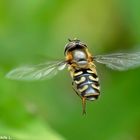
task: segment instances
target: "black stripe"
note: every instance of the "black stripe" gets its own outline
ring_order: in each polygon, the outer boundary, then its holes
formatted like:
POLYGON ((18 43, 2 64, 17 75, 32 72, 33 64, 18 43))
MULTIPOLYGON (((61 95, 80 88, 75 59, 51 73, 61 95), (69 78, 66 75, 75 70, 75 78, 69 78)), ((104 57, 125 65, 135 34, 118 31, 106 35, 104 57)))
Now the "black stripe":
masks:
POLYGON ((91 73, 92 76, 96 79, 98 77, 95 73, 91 73))
POLYGON ((90 100, 92 98, 98 99, 99 95, 89 95, 91 96, 86 96, 87 100, 90 100))
POLYGON ((75 76, 74 75, 74 80, 77 80, 82 76, 86 77, 90 75, 94 77, 94 78, 98 76, 97 75, 90 73, 89 73, 86 71, 91 69, 79 69, 81 70, 77 70, 73 73, 77 73, 82 71, 83 73, 79 75, 75 76))
POLYGON ((100 86, 99 82, 97 81, 93 81, 93 84, 98 87, 100 86))
POLYGON ((83 73, 87 73, 87 70, 91 70, 89 69, 78 69, 80 70, 76 70, 75 73, 82 71, 83 73))
POLYGON ((89 85, 93 83, 92 81, 90 84, 88 80, 86 80, 86 81, 79 84, 77 84, 77 87, 78 89, 81 88, 86 85, 91 86, 89 85))
POLYGON ((94 88, 93 89, 97 92, 95 93, 100 93, 100 91, 98 89, 94 88))
POLYGON ((90 75, 86 73, 82 73, 82 74, 76 76, 75 75, 73 79, 76 80, 80 80, 81 77, 88 77, 90 75))

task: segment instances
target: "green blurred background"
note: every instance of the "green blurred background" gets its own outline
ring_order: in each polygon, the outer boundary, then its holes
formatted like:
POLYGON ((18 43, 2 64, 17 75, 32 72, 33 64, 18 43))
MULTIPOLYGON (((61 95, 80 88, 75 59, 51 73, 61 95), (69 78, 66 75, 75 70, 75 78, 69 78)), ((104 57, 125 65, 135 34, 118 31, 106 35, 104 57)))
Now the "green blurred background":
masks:
POLYGON ((140 0, 120 0, 116 1, 108 0, 82 0, 84 1, 76 0, 67 1, 63 0, 0 0, 0 136, 10 136, 15 139, 40 140, 98 140, 140 140, 140 90, 139 86, 140 80, 140 68, 124 72, 117 72, 100 65, 97 68, 101 84, 101 97, 98 101, 92 102, 88 102, 87 107, 87 116, 82 116, 81 100, 73 91, 71 85, 71 80, 67 70, 60 72, 57 76, 50 80, 41 82, 27 82, 13 81, 5 78, 5 74, 14 67, 24 64, 38 63, 45 60, 52 59, 59 59, 63 58, 64 45, 68 42, 67 39, 76 37, 84 42, 88 45, 90 50, 94 55, 115 52, 127 51, 140 49, 140 0))

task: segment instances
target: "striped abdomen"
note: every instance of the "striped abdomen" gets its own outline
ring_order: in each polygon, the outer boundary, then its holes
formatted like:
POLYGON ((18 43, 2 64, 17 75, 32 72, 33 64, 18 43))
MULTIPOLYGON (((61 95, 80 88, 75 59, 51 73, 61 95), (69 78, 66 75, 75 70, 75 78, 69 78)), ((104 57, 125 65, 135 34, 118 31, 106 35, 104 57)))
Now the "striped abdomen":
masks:
POLYGON ((100 93, 100 90, 98 78, 97 74, 95 73, 90 69, 79 69, 81 70, 77 70, 74 72, 73 83, 74 87, 78 95, 82 97, 86 97, 86 100, 96 100, 98 97, 100 93))

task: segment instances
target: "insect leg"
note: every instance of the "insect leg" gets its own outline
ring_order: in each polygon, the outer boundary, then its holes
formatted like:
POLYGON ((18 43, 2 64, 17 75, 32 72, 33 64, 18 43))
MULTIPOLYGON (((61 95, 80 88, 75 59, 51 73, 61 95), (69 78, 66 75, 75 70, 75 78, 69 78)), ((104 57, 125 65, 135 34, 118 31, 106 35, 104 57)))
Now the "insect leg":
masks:
POLYGON ((83 115, 86 115, 86 97, 82 97, 82 103, 83 111, 83 115))
POLYGON ((86 97, 81 97, 75 89, 74 84, 72 81, 72 85, 73 89, 78 96, 82 99, 82 106, 83 110, 82 114, 85 115, 86 113, 86 97))
POLYGON ((76 90, 73 82, 72 83, 72 87, 76 94, 82 99, 81 97, 76 90))

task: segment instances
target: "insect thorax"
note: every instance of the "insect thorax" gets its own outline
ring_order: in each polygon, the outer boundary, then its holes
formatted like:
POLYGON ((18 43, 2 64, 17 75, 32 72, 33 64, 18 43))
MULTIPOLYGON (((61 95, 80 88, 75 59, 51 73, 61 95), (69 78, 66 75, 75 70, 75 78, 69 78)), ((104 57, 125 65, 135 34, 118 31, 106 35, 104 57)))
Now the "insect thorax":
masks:
POLYGON ((87 51, 84 49, 75 49, 73 50, 68 52, 67 57, 67 59, 69 63, 74 65, 78 68, 83 68, 88 67, 89 61, 92 61, 88 58, 90 58, 88 55, 87 51))

